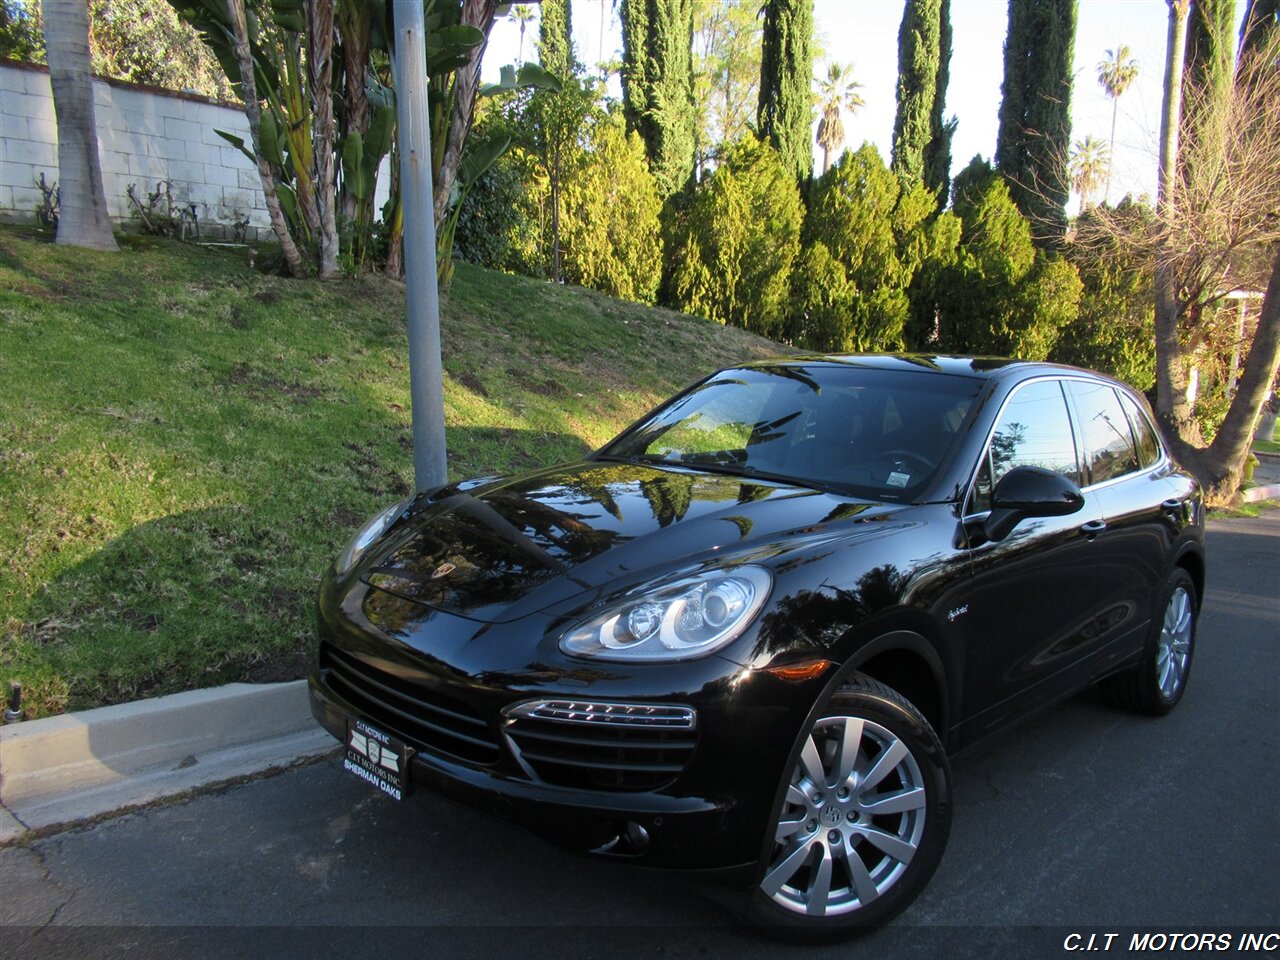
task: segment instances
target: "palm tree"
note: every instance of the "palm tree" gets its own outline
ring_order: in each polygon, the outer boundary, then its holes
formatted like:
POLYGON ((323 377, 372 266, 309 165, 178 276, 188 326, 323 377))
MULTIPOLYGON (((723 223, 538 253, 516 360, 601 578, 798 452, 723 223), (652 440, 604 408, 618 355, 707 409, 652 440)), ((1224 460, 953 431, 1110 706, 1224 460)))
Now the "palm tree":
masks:
POLYGON ((46 50, 57 123, 60 194, 60 210, 56 238, 56 243, 110 250, 117 249, 108 212, 99 158, 94 95, 91 84, 88 9, 84 0, 45 0, 43 7, 46 50))
MULTIPOLYGON (((1123 95, 1136 79, 1139 72, 1139 62, 1130 56, 1131 50, 1125 45, 1119 45, 1117 49, 1106 51, 1107 57, 1097 65, 1097 80, 1113 103, 1113 113, 1111 125, 1111 145, 1115 142, 1116 123, 1119 97, 1123 95)), ((1109 156, 1106 174, 1106 189, 1104 195, 1104 202, 1108 201, 1112 171, 1111 160, 1109 156)))
POLYGON ((523 43, 528 24, 536 18, 536 14, 532 5, 520 4, 513 7, 508 18, 518 24, 520 33, 516 63, 523 64, 523 43))
POLYGON ((859 92, 862 84, 852 79, 853 66, 834 63, 829 63, 827 79, 818 79, 818 100, 822 115, 818 125, 816 141, 823 151, 823 174, 828 170, 830 154, 839 150, 845 142, 845 133, 842 120, 842 111, 847 110, 852 115, 865 106, 865 101, 859 92))
POLYGON ((1070 161, 1072 184, 1082 199, 1082 209, 1089 207, 1089 198, 1096 190, 1110 168, 1110 149, 1106 143, 1095 138, 1090 135, 1074 143, 1070 161))

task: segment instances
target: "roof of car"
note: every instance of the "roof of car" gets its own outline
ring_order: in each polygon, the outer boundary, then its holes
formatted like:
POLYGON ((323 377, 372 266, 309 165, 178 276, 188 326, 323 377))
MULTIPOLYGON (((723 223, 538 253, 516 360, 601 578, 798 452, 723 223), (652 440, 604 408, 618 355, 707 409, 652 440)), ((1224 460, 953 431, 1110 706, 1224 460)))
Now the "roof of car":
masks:
POLYGON ((929 372, 974 377, 991 380, 1036 373, 1072 373, 1111 378, 1086 369, 1045 362, 978 356, 911 354, 815 354, 784 356, 743 364, 744 367, 761 368, 802 364, 826 364, 890 370, 929 372))

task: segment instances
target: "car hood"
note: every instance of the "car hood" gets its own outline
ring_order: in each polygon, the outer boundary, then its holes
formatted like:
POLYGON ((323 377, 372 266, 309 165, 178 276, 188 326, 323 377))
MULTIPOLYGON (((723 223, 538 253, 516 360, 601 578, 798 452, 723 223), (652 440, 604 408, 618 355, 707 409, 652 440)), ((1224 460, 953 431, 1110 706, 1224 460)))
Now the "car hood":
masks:
POLYGON ((803 487, 678 468, 590 461, 485 484, 468 490, 452 486, 436 493, 374 547, 362 567, 362 578, 370 585, 457 615, 488 622, 510 621, 612 583, 631 580, 649 570, 653 575, 696 563, 710 554, 776 554, 775 544, 826 537, 845 525, 886 516, 902 507, 871 503, 803 487))

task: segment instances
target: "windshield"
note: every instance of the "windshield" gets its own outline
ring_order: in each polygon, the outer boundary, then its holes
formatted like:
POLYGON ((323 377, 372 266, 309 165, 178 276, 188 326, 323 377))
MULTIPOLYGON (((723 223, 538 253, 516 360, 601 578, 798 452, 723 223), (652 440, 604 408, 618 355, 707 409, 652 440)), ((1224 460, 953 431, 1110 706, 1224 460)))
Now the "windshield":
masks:
POLYGON ((820 364, 799 364, 769 368, 725 371, 694 388, 601 450, 600 457, 683 466, 816 486, 875 500, 908 501, 920 495, 948 454, 982 385, 980 378, 820 364))

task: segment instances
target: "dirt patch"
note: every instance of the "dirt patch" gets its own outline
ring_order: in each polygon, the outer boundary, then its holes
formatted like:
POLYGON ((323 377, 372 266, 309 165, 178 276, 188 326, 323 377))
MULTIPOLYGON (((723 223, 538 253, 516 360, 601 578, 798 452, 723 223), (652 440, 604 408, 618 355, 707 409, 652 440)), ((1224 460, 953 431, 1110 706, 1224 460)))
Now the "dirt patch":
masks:
POLYGON ((254 369, 244 362, 240 362, 232 367, 225 380, 227 384, 243 388, 246 394, 255 400, 269 400, 284 396, 296 404, 306 403, 323 395, 323 391, 319 388, 303 384, 291 383, 273 375, 254 369))
POLYGON ((569 391, 563 384, 555 381, 529 381, 525 383, 525 388, 539 395, 553 398, 567 395, 569 391))
POLYGON ((261 559, 249 553, 241 553, 232 556, 232 563, 237 569, 243 573, 251 572, 257 569, 261 566, 261 559))
POLYGON ((339 506, 331 512, 328 518, 328 524, 333 527, 342 528, 353 528, 360 524, 364 518, 354 510, 346 506, 339 506))
POLYGON ((409 484, 395 471, 382 465, 375 457, 371 446, 347 442, 342 446, 353 455, 350 461, 350 466, 360 482, 364 490, 372 494, 384 495, 389 492, 401 496, 406 496, 410 491, 409 484))
POLYGON ((281 299, 278 292, 271 290, 262 290, 253 295, 254 300, 265 305, 271 305, 277 302, 281 299))
POLYGON ((232 304, 229 311, 229 323, 234 329, 243 330, 249 325, 239 304, 232 304))
POLYGON ((569 391, 563 384, 556 380, 546 380, 530 376, 527 370, 508 366, 507 373, 524 389, 544 397, 557 397, 566 395, 569 391))
POLYGON ((126 609, 120 612, 120 619, 135 629, 150 633, 154 632, 160 625, 160 618, 152 613, 146 613, 130 609, 126 609))
POLYGON ((470 372, 464 372, 453 376, 454 380, 480 396, 487 398, 489 395, 487 390, 477 376, 470 372))
POLYGON ((243 674, 243 681, 255 683, 284 682, 303 678, 309 673, 313 660, 310 652, 300 651, 268 655, 259 660, 248 665, 243 674))
POLYGON ((268 594, 268 615, 274 618, 285 617, 297 608, 303 595, 298 591, 282 585, 278 585, 271 588, 268 594))

